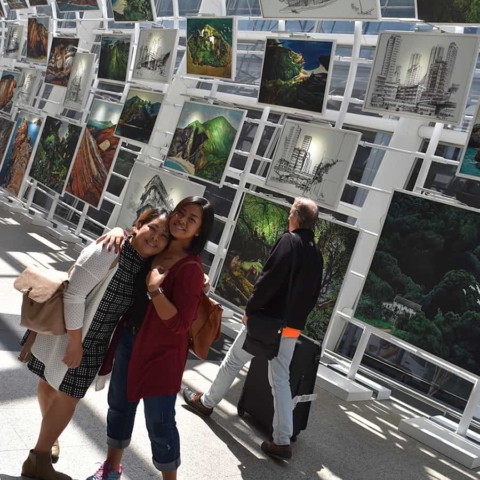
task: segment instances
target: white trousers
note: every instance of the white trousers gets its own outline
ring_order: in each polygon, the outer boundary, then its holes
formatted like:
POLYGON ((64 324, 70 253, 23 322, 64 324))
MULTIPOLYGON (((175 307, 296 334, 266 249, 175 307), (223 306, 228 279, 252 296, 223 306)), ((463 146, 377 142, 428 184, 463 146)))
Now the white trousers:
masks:
MULTIPOLYGON (((293 434, 293 404, 290 387, 290 365, 293 355, 296 342, 295 338, 282 337, 279 350, 278 356, 269 362, 268 376, 274 400, 273 440, 276 445, 290 445, 290 439, 293 434)), ((243 326, 223 361, 215 379, 208 390, 201 398, 202 403, 209 408, 214 408, 225 396, 234 380, 245 364, 254 357, 242 348, 246 337, 246 327, 243 326)), ((261 397, 257 401, 262 402, 261 397)))

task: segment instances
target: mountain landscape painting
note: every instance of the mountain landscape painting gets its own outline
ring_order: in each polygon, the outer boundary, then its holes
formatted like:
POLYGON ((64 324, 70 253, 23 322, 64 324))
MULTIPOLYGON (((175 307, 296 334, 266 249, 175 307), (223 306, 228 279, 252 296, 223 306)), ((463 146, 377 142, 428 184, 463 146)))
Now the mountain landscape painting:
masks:
POLYGON ((126 82, 129 63, 131 40, 131 35, 116 36, 108 35, 103 35, 101 39, 101 45, 99 63, 98 78, 111 81, 120 82, 126 82))
POLYGON ((0 168, 7 149, 8 143, 14 127, 15 126, 15 122, 2 117, 0 117, 0 168))
POLYGON ((49 17, 29 17, 28 20, 27 45, 27 60, 30 61, 47 65, 47 60, 49 37, 49 17))
POLYGON ((284 107, 312 112, 320 114, 324 114, 326 106, 335 49, 335 41, 267 38, 258 99, 259 103, 284 107))
POLYGON ((16 97, 21 78, 21 73, 16 71, 4 70, 0 78, 0 111, 5 113, 10 114, 12 109, 13 104, 16 99, 16 97))
POLYGON ((185 102, 176 130, 165 161, 165 167, 186 173, 219 185, 223 183, 226 169, 229 163, 244 121, 245 112, 241 110, 191 102, 185 102))
POLYGON ((151 0, 111 0, 115 22, 152 22, 155 20, 156 16, 155 10, 151 0))
POLYGON ((120 139, 114 135, 122 110, 121 105, 101 100, 95 100, 92 105, 91 110, 83 136, 68 179, 65 191, 96 208, 99 206, 104 189, 106 185, 108 176, 112 166, 120 139))
POLYGON ((65 107, 79 110, 83 108, 86 100, 88 96, 87 93, 91 85, 92 73, 94 68, 95 54, 81 52, 77 52, 73 66, 65 95, 64 105, 65 107))
POLYGON ((67 87, 77 51, 79 40, 78 38, 70 38, 54 37, 52 41, 45 79, 45 83, 65 87, 67 87))
POLYGON ((42 118, 26 113, 21 113, 16 123, 0 173, 0 186, 6 189, 15 196, 19 195, 22 182, 32 156, 32 154, 42 122, 42 118))
POLYGON ((30 172, 30 177, 36 180, 43 185, 60 194, 62 193, 80 137, 82 127, 59 119, 54 117, 47 116, 44 127, 42 131, 30 172))
POLYGON ((234 80, 236 72, 236 19, 232 17, 214 18, 216 17, 187 17, 187 74, 191 75, 209 77, 229 79, 234 80))
POLYGON ((23 40, 23 25, 9 25, 8 28, 5 40, 4 51, 4 57, 19 60, 22 52, 23 40))
POLYGON ((456 175, 460 177, 468 178, 479 181, 480 177, 480 107, 477 105, 476 113, 473 119, 466 147, 464 151, 463 157, 458 166, 456 175))
POLYGON ((163 100, 163 95, 158 93, 141 91, 136 89, 130 89, 116 129, 115 134, 119 136, 143 143, 148 144, 154 128, 163 100))
POLYGON ((98 10, 100 9, 97 0, 56 0, 58 10, 62 13, 87 11, 98 10))

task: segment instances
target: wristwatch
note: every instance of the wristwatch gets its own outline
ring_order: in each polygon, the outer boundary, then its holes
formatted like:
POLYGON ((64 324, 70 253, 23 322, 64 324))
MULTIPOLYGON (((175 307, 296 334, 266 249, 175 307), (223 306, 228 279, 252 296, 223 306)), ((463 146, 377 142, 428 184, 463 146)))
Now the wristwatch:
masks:
POLYGON ((147 290, 147 295, 150 300, 151 300, 159 295, 164 294, 164 292, 162 288, 160 287, 152 292, 151 292, 147 290))

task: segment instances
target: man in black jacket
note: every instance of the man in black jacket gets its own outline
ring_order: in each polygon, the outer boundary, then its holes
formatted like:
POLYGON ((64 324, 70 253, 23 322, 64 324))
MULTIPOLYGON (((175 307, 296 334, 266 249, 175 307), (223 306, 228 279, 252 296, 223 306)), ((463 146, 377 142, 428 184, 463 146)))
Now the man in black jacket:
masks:
POLYGON ((314 240, 314 229, 318 216, 318 207, 313 201, 302 198, 296 198, 289 214, 289 232, 285 233, 275 244, 261 274, 254 287, 253 293, 248 302, 243 320, 244 325, 227 354, 212 385, 204 394, 185 388, 183 394, 186 403, 198 413, 207 416, 211 415, 213 409, 225 396, 238 373, 253 356, 242 349, 246 336, 246 326, 250 315, 261 311, 269 316, 285 319, 287 326, 283 331, 278 355, 269 362, 269 379, 274 399, 273 441, 262 443, 262 450, 267 454, 278 458, 289 459, 292 455, 290 441, 293 431, 293 406, 289 378, 289 369, 297 339, 305 326, 308 315, 315 306, 321 287, 323 268, 323 260, 314 240), (292 291, 288 292, 294 250, 296 267, 293 273, 292 291))

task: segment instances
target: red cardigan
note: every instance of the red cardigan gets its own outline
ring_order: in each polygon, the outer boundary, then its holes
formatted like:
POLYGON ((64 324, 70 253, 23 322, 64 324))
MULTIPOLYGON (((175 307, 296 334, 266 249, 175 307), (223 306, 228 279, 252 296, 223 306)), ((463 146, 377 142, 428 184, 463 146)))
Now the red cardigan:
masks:
MULTIPOLYGON (((196 318, 198 306, 201 298, 204 281, 203 271, 194 264, 189 264, 180 269, 182 264, 194 260, 202 265, 200 256, 189 256, 177 262, 170 270, 162 285, 165 295, 175 306, 178 312, 175 316, 166 321, 160 319, 152 302, 149 303, 147 312, 137 336, 131 356, 128 374, 127 395, 129 402, 137 401, 143 398, 175 394, 180 390, 182 378, 188 354, 189 342, 188 331, 190 326, 196 318)), ((120 321, 114 334, 104 363, 98 375, 106 375, 112 370, 115 349, 124 326, 124 321, 120 321)))

